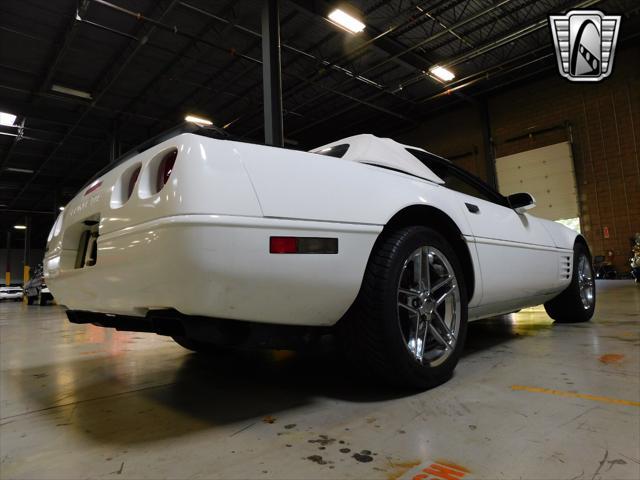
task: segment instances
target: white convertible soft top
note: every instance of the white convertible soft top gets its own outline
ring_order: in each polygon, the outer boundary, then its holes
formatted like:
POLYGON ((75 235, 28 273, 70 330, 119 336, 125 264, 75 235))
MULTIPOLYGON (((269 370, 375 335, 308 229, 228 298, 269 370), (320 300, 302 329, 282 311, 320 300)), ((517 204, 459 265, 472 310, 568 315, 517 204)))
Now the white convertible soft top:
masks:
POLYGON ((326 145, 313 149, 310 153, 325 153, 336 146, 348 144, 349 148, 341 158, 345 160, 382 166, 402 171, 440 184, 445 183, 419 160, 405 149, 409 148, 421 151, 425 150, 413 146, 405 145, 388 138, 380 138, 370 134, 360 134, 332 142, 326 145))

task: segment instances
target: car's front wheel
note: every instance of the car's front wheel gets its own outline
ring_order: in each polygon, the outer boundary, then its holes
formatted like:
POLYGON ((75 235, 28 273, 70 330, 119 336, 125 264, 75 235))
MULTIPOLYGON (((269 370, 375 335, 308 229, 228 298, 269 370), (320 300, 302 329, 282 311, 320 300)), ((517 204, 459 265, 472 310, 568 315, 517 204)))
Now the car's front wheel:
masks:
POLYGON ((567 288, 558 296, 544 304, 547 314, 558 323, 576 323, 589 321, 594 314, 596 301, 596 294, 595 277, 588 248, 584 245, 580 243, 576 243, 574 247, 573 269, 571 282, 567 288))
POLYGON ((442 383, 451 377, 464 346, 467 322, 467 294, 461 267, 456 254, 444 237, 430 227, 412 226, 382 236, 377 242, 366 269, 361 290, 355 303, 340 324, 340 333, 346 353, 363 373, 374 374, 391 383, 412 388, 426 389, 442 383))

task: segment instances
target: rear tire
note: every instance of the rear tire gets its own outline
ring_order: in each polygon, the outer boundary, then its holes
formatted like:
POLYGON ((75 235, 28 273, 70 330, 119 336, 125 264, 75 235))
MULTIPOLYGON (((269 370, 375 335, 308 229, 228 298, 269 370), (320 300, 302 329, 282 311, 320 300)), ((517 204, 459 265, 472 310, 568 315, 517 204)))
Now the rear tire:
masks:
POLYGON ((591 262, 591 257, 588 248, 581 243, 576 243, 574 247, 572 280, 568 287, 558 296, 544 304, 547 314, 558 323, 578 323, 590 321, 595 311, 596 297, 595 276, 591 262))
POLYGON ((420 226, 412 226, 381 236, 376 243, 366 268, 361 289, 355 302, 339 325, 339 334, 346 354, 361 374, 370 374, 392 384, 422 390, 436 386, 450 379, 464 347, 467 323, 467 295, 462 269, 455 253, 443 236, 433 229, 420 226))

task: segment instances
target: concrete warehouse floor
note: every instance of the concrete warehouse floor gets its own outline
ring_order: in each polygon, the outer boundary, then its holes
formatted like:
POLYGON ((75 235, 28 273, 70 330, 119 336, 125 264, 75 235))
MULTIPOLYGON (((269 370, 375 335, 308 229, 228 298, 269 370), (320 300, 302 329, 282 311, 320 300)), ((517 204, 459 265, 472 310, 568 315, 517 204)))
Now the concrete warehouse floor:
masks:
POLYGON ((335 355, 296 355, 285 352, 234 356, 227 361, 199 358, 162 336, 119 332, 68 323, 61 307, 42 307, 11 303, 0 303, 1 372, 0 385, 0 478, 77 478, 339 478, 634 479, 640 479, 640 288, 628 281, 600 281, 597 317, 589 324, 556 325, 539 309, 471 324, 466 351, 452 380, 439 388, 419 394, 399 393, 353 381, 335 355))

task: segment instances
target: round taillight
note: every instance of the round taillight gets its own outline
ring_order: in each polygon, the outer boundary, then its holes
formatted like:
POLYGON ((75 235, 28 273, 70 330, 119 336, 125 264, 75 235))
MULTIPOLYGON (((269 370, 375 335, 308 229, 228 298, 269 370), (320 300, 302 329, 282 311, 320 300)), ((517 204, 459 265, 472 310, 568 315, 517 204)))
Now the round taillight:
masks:
POLYGON ((139 176, 141 170, 141 166, 138 166, 132 174, 129 181, 128 188, 127 199, 129 199, 130 198, 132 194, 137 180, 139 176))
POLYGON ((177 155, 177 150, 172 150, 163 157, 161 161, 158 169, 156 191, 158 192, 162 189, 167 182, 170 176, 174 166, 177 155))

